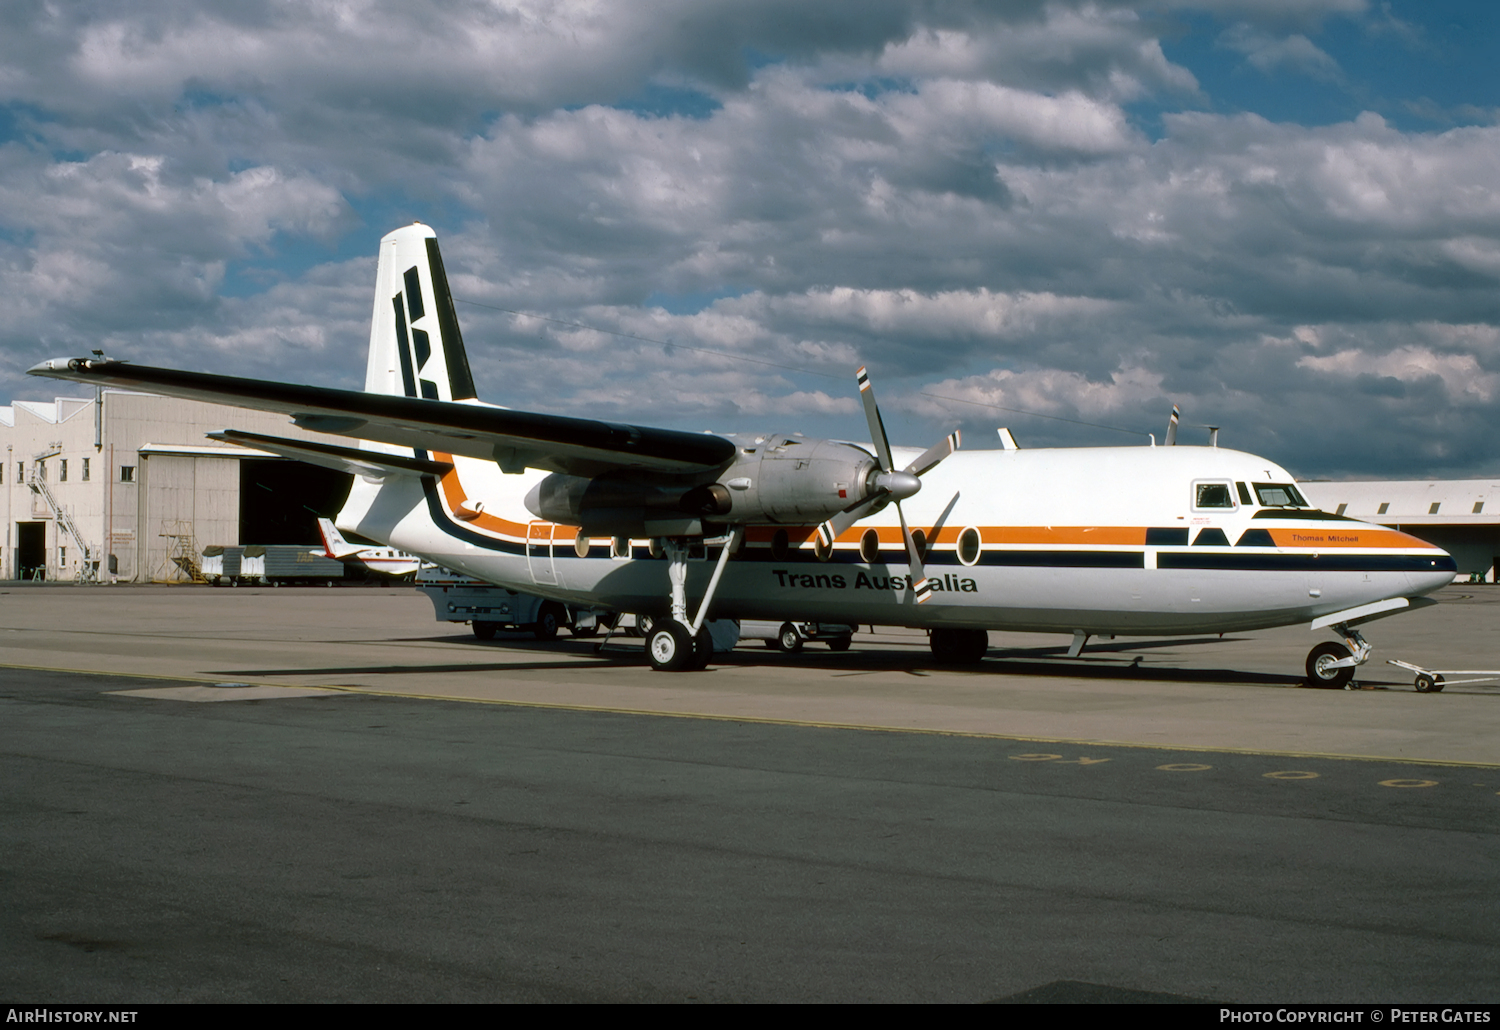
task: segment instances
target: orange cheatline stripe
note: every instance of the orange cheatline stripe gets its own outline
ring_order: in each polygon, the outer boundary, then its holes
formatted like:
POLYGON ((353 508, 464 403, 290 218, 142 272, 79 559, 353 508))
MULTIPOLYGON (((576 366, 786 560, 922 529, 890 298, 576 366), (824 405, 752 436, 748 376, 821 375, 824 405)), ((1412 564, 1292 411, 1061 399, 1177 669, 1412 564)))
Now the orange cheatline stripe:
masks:
MULTIPOLYGON (((1144 546, 1146 527, 1110 526, 988 526, 978 528, 984 546, 1026 545, 1087 546, 1144 546)), ((1437 546, 1396 530, 1295 529, 1277 528, 1269 530, 1276 546, 1294 549, 1323 548, 1363 548, 1435 550, 1437 546)), ((579 531, 577 526, 541 522, 520 524, 486 512, 464 521, 497 534, 522 539, 545 530, 551 540, 572 538, 579 531)), ((786 531, 789 547, 808 545, 816 539, 818 526, 748 526, 745 537, 749 544, 770 544, 778 532, 786 531)), ((857 524, 839 536, 836 543, 856 545, 867 530, 874 529, 882 546, 904 546, 904 539, 898 526, 861 526, 857 524)), ((455 466, 439 479, 445 500, 454 516, 471 511, 455 466)), ((928 536, 928 546, 955 544, 963 526, 944 526, 935 531, 919 526, 928 536)), ((453 462, 453 456, 433 451, 433 460, 453 462)))
POLYGON ((1297 549, 1360 548, 1409 549, 1438 549, 1434 545, 1407 534, 1391 530, 1336 530, 1314 529, 1278 529, 1269 531, 1277 546, 1297 549))

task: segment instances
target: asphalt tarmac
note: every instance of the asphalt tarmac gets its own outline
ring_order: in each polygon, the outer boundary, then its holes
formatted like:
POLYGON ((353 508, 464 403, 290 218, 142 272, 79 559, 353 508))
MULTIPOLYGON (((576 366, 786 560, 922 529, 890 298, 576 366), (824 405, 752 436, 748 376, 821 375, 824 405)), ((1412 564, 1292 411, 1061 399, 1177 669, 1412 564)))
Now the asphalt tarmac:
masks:
MULTIPOLYGON (((1323 636, 1296 629, 1198 644, 1119 641, 1072 661, 1057 638, 1002 639, 977 670, 935 668, 915 633, 860 634, 850 652, 738 649, 701 676, 650 674, 635 643, 596 654, 591 640, 475 642, 464 627, 436 625, 426 599, 399 589, 246 590, 0 587, 0 997, 30 1002, 277 1001, 801 1001, 1194 1000, 1217 1002, 1484 1003, 1500 999, 1497 813, 1500 809, 1500 689, 1481 684, 1416 695, 1405 672, 1371 663, 1352 692, 1299 689, 1301 655, 1323 636)), ((1439 667, 1489 668, 1500 589, 1452 589, 1447 605, 1370 626, 1379 654, 1439 667)))

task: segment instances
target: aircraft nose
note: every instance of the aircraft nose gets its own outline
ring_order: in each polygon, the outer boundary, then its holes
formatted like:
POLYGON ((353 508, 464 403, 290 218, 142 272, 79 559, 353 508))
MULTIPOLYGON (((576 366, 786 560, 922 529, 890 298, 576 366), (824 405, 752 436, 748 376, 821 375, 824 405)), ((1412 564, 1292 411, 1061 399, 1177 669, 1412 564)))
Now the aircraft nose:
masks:
POLYGON ((1456 561, 1447 551, 1407 534, 1402 534, 1407 540, 1418 566, 1409 570, 1408 577, 1415 594, 1427 594, 1451 584, 1457 572, 1456 561))

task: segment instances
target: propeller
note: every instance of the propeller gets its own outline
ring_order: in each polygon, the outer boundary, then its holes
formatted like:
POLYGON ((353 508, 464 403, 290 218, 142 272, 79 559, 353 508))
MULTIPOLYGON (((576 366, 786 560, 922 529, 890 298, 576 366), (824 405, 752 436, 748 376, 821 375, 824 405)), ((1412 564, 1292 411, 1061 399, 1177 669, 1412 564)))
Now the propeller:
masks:
POLYGON ((920 477, 959 448, 961 434, 956 431, 931 447, 903 470, 896 470, 887 438, 866 368, 862 367, 857 371, 857 379, 880 470, 871 480, 873 490, 818 527, 819 543, 825 548, 831 547, 835 539, 858 521, 894 501, 900 522, 912 572, 916 602, 923 603, 931 597, 931 590, 917 545, 905 519, 901 501, 915 495, 921 488, 920 477))

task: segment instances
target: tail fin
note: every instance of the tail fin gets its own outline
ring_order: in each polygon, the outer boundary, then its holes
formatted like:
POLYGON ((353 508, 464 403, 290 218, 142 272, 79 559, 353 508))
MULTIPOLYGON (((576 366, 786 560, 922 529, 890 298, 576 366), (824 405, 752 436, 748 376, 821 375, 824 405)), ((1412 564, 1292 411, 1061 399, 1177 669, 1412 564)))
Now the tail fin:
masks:
POLYGON ((418 222, 388 234, 381 240, 365 388, 366 392, 399 395, 446 401, 472 399, 477 397, 434 230, 418 222))
POLYGON ((347 542, 343 537, 332 521, 326 518, 319 518, 317 521, 327 556, 338 559, 357 552, 360 548, 347 542))

